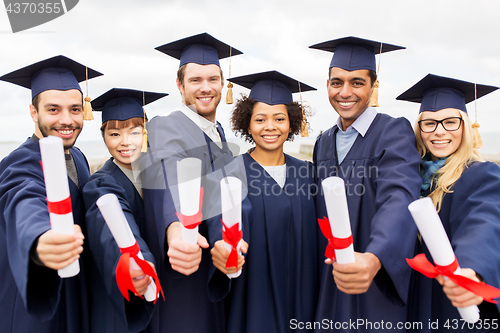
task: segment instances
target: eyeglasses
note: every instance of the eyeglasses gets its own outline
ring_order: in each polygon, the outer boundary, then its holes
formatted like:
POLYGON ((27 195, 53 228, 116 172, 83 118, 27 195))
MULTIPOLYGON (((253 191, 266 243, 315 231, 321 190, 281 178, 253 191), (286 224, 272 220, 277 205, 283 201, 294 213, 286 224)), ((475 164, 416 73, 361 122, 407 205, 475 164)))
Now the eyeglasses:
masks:
POLYGON ((441 124, 446 131, 455 131, 459 129, 461 125, 462 121, 462 117, 451 117, 440 120, 425 119, 418 121, 419 126, 422 132, 426 133, 430 133, 436 130, 438 125, 441 124))

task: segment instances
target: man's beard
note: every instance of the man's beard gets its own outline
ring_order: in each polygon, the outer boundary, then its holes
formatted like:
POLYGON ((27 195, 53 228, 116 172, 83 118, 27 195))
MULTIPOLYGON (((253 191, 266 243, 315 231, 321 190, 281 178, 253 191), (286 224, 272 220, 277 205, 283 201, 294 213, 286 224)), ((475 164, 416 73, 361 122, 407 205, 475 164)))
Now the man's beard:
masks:
MULTIPOLYGON (((43 137, 45 137, 49 136, 50 129, 51 130, 56 128, 51 128, 47 130, 47 128, 43 126, 41 126, 39 122, 37 124, 38 128, 41 133, 43 137)), ((64 150, 68 150, 72 148, 74 145, 79 134, 79 132, 74 138, 71 144, 67 145, 66 146, 64 138, 63 140, 63 144, 64 150)), ((71 129, 76 131, 81 129, 81 127, 77 126, 78 127, 70 126, 65 126, 57 129, 71 129)))

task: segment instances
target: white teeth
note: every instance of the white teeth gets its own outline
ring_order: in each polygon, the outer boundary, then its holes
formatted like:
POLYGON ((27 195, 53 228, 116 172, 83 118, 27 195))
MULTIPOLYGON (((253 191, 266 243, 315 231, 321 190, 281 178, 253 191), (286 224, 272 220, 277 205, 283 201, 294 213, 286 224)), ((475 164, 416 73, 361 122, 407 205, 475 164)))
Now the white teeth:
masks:
POLYGON ((73 132, 73 130, 59 130, 59 133, 65 135, 72 134, 73 132))
POLYGON ((351 106, 355 104, 357 102, 339 102, 341 101, 338 102, 341 106, 346 107, 351 106))
POLYGON ((451 141, 449 140, 433 140, 432 143, 435 144, 441 144, 448 143, 451 141))
POLYGON ((265 139, 274 139, 278 138, 278 135, 270 136, 271 135, 266 135, 262 137, 265 139))
POLYGON ((212 97, 199 97, 199 100, 204 101, 210 101, 212 97))

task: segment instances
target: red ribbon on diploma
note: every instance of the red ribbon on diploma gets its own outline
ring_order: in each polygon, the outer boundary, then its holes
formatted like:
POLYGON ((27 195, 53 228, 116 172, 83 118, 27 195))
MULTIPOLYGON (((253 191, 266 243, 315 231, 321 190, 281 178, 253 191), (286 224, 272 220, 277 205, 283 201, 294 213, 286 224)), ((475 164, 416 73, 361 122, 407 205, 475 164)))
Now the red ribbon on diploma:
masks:
POLYGON ((328 240, 328 244, 325 251, 325 256, 331 259, 336 258, 335 254, 335 250, 339 250, 344 249, 350 246, 353 242, 352 234, 346 238, 337 238, 333 236, 331 230, 330 223, 327 217, 325 217, 322 219, 318 218, 318 222, 321 230, 323 234, 328 240))
POLYGON ((53 213, 59 215, 63 215, 68 214, 72 212, 72 210, 71 199, 69 195, 67 198, 57 202, 52 202, 47 199, 47 204, 49 212, 49 213, 53 213))
MULTIPOLYGON (((137 256, 140 251, 140 248, 137 242, 133 245, 126 248, 120 248, 121 255, 116 268, 116 280, 120 291, 127 301, 129 301, 129 296, 128 292, 129 290, 136 294, 138 293, 134 286, 130 274, 130 258, 133 258, 145 274, 152 277, 156 285, 156 298, 154 302, 155 304, 160 292, 165 300, 165 298, 157 274, 151 265, 137 256)), ((138 296, 142 298, 144 296, 138 296)))
POLYGON ((231 245, 232 247, 230 254, 226 263, 226 268, 233 267, 238 268, 238 258, 237 247, 239 243, 242 238, 242 230, 239 230, 239 223, 237 223, 230 228, 227 227, 221 219, 223 226, 223 239, 226 243, 231 245))
POLYGON ((447 277, 458 285, 471 292, 481 297, 486 301, 492 303, 498 303, 493 299, 500 297, 500 289, 498 289, 485 283, 475 281, 463 276, 453 274, 459 266, 457 259, 449 265, 445 266, 438 266, 440 265, 433 266, 428 260, 425 254, 419 254, 412 259, 406 259, 407 263, 415 270, 430 278, 434 278, 439 275, 442 275, 447 277))
POLYGON ((202 186, 200 189, 199 208, 198 212, 196 214, 189 216, 187 216, 181 213, 179 218, 179 214, 175 213, 184 227, 188 229, 193 229, 199 225, 202 221, 202 214, 201 210, 202 210, 203 195, 204 191, 202 186))
MULTIPOLYGON (((53 213, 59 215, 63 215, 68 214, 72 212, 72 210, 71 199, 69 195, 67 198, 57 202, 52 202, 47 199, 47 204, 49 212, 49 213, 53 213)), ((40 163, 43 173, 43 164, 41 160, 40 163)))

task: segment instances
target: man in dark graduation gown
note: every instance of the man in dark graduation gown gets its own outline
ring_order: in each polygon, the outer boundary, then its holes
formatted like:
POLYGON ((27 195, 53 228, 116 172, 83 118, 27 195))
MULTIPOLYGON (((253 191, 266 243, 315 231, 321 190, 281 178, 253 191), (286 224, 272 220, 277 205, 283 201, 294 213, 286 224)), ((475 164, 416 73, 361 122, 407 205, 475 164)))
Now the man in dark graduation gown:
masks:
POLYGON ((217 210, 216 205, 210 205, 209 198, 217 198, 216 180, 209 185, 205 176, 209 174, 219 175, 212 178, 220 180, 224 173, 222 168, 233 160, 221 126, 215 119, 216 109, 220 101, 223 82, 219 59, 242 53, 205 33, 160 46, 156 49, 180 60, 177 83, 183 102, 180 111, 175 111, 164 117, 155 117, 147 125, 149 142, 148 154, 141 161, 143 172, 143 190, 146 218, 146 231, 144 237, 158 264, 157 270, 167 301, 160 300, 148 328, 150 332, 225 332, 224 306, 222 302, 213 303, 209 300, 207 291, 208 273, 211 263, 211 259, 207 241, 208 232, 204 221, 199 227, 199 233, 204 237, 199 237, 198 245, 189 244, 181 240, 181 227, 177 213, 180 217, 178 193, 175 185, 177 181, 177 161, 189 157, 199 158, 202 162, 202 185, 205 191, 203 199, 203 219, 216 215, 210 208, 217 210))
MULTIPOLYGON (((111 157, 100 170, 92 175, 83 189, 83 196, 87 210, 86 215, 89 248, 92 254, 92 268, 90 276, 91 322, 91 332, 116 333, 138 332, 144 330, 149 323, 154 309, 154 303, 129 293, 129 300, 125 299, 118 287, 116 275, 116 268, 121 255, 120 250, 97 205, 96 201, 103 195, 112 193, 118 198, 124 214, 143 255, 145 260, 155 264, 155 260, 142 236, 145 232, 145 219, 142 191, 136 180, 140 176, 138 171, 127 169, 115 159, 111 157)), ((132 118, 146 118, 142 106, 168 95, 160 93, 145 92, 137 90, 114 88, 96 98, 92 103, 95 111, 102 111, 102 123, 115 120, 124 122, 132 118)), ((135 147, 131 144, 132 138, 123 136, 119 149, 130 149, 135 147)), ((130 166, 136 169, 135 161, 131 161, 130 166)), ((140 151, 140 147, 134 148, 140 151)))
MULTIPOLYGON (((78 82, 86 79, 86 67, 62 56, 57 56, 3 76, 1 80, 12 82, 31 89, 34 102, 30 106, 30 113, 36 125, 35 134, 0 162, 0 239, 0 265, 3 269, 0 275, 0 301, 3 305, 0 317, 0 326, 3 332, 48 332, 89 332, 89 318, 86 281, 85 277, 86 257, 83 251, 84 213, 80 189, 89 177, 88 163, 79 149, 73 146, 83 126, 83 96, 78 82), (65 151, 72 208, 75 225, 75 235, 55 235, 51 230, 38 139, 50 135, 62 137, 65 151), (56 270, 65 267, 79 257, 80 273, 74 277, 61 279, 56 270)), ((101 74, 89 68, 88 77, 92 78, 101 74)))
POLYGON ((327 215, 320 182, 331 175, 341 177, 345 182, 355 256, 355 264, 343 264, 333 263, 333 278, 331 265, 325 265, 321 283, 316 319, 318 331, 340 329, 344 331, 374 331, 381 328, 382 321, 398 332, 397 322, 406 322, 406 306, 411 273, 404 259, 412 256, 415 248, 416 228, 407 208, 408 204, 418 198, 420 183, 418 168, 420 158, 415 146, 415 139, 409 122, 403 118, 393 118, 367 106, 376 80, 375 53, 395 50, 401 47, 375 42, 352 37, 348 37, 319 44, 311 47, 334 52, 330 67, 327 85, 330 102, 340 117, 335 125, 320 135, 315 145, 313 159, 317 169, 319 190, 316 202, 318 218, 327 215))

